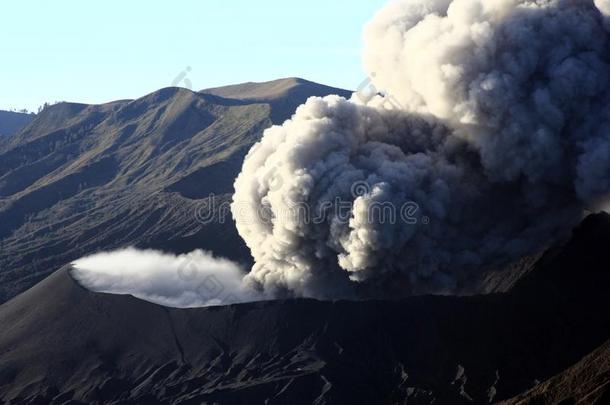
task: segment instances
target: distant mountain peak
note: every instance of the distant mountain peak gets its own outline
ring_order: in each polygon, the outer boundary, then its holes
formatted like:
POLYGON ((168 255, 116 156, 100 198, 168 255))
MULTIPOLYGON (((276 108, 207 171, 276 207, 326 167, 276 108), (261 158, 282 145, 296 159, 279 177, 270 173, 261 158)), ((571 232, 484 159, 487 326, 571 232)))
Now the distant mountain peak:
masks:
POLYGON ((313 92, 319 92, 320 89, 334 89, 337 94, 346 96, 352 93, 347 90, 330 87, 300 78, 294 77, 290 77, 264 82, 249 82, 233 85, 212 88, 201 90, 200 93, 211 94, 227 98, 235 98, 243 100, 259 100, 270 101, 285 96, 296 88, 306 88, 313 92))

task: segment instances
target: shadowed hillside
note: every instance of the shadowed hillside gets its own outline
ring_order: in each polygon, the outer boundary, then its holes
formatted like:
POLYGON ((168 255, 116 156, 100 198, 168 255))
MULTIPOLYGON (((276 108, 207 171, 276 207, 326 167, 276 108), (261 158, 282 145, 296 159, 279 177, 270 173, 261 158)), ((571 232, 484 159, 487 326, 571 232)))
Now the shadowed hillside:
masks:
POLYGON ((0 111, 0 137, 12 136, 18 132, 34 120, 35 116, 34 114, 22 113, 7 111, 0 111))
MULTIPOLYGON (((73 399, 90 403, 352 404, 483 404, 507 399, 570 367, 610 338, 610 316, 607 311, 610 258, 606 247, 610 244, 610 215, 598 215, 587 218, 566 245, 548 251, 527 275, 507 293, 468 297, 414 297, 399 301, 323 302, 308 300, 276 301, 187 310, 165 308, 130 297, 92 293, 75 284, 67 267, 0 307, 0 364, 0 399, 39 403, 60 403, 73 399)), ((587 383, 587 390, 606 392, 610 376, 606 373, 587 383)))
POLYGON ((610 341, 607 341, 604 345, 585 357, 575 365, 537 386, 528 392, 501 404, 504 405, 564 404, 603 405, 610 403, 610 341))

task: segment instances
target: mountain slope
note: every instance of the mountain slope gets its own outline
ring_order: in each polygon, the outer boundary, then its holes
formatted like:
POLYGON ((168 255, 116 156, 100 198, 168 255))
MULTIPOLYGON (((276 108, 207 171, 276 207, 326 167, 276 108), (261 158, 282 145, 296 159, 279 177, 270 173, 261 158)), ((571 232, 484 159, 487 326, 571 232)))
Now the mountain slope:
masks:
MULTIPOLYGON (((0 399, 35 403, 62 402, 73 399, 90 403, 338 404, 482 404, 510 398, 571 366, 610 338, 610 315, 607 311, 610 256, 606 248, 610 242, 610 215, 598 215, 587 218, 567 244, 547 252, 527 275, 507 293, 468 297, 414 297, 400 301, 320 302, 309 300, 278 301, 189 310, 164 308, 129 297, 94 293, 84 290, 71 279, 68 267, 0 307, 0 324, 6 326, 0 334, 0 399)), ((598 388, 609 382, 607 374, 596 381, 598 388)))
POLYGON ((271 124, 287 118, 280 110, 293 102, 305 102, 305 94, 327 95, 335 89, 302 82, 297 93, 278 94, 264 102, 228 98, 176 88, 165 88, 134 101, 126 100, 100 105, 61 103, 47 108, 25 129, 0 148, 0 303, 31 286, 57 268, 88 253, 131 245, 180 252, 203 248, 244 263, 252 259, 228 216, 222 224, 217 218, 230 199, 233 183, 245 154, 271 124), (217 219, 211 223, 201 220, 211 216, 217 219))
POLYGON ((35 114, 22 113, 7 111, 0 111, 0 137, 7 136, 11 136, 15 134, 28 125, 35 118, 35 114))
POLYGON ((503 402, 502 405, 561 404, 604 405, 610 403, 610 339, 602 346, 565 371, 537 386, 528 392, 508 401, 503 402))

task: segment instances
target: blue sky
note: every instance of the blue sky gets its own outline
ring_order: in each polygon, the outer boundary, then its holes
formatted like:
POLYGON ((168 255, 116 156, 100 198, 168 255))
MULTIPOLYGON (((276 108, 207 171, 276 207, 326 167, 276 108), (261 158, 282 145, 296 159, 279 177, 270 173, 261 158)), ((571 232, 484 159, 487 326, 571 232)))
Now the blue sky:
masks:
POLYGON ((179 74, 190 66, 188 77, 194 90, 247 81, 265 81, 283 77, 296 76, 330 85, 354 89, 364 78, 360 58, 362 27, 387 0, 312 0, 299 2, 276 0, 124 1, 113 0, 104 2, 23 0, 0 2, 0 109, 23 108, 34 110, 44 102, 67 101, 98 103, 119 99, 139 97, 160 88, 169 86, 179 74))

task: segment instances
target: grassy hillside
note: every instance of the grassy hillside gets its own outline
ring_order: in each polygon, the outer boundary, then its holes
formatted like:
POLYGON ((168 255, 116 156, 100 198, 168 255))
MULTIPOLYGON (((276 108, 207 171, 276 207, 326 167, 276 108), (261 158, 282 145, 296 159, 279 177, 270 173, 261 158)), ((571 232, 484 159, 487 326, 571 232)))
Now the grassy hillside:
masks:
POLYGON ((101 105, 62 103, 47 108, 24 130, 0 148, 0 303, 31 286, 62 265, 89 253, 132 245, 181 252, 202 248, 244 263, 250 262, 249 253, 238 236, 230 217, 223 223, 204 224, 197 220, 231 199, 232 185, 247 151, 260 137, 264 129, 289 117, 285 106, 304 101, 308 96, 347 92, 302 81, 285 82, 286 91, 275 94, 271 91, 278 83, 259 84, 260 98, 251 90, 243 100, 234 89, 228 97, 176 88, 166 88, 136 100, 119 101, 101 105), (207 204, 207 196, 214 194, 215 204, 207 204))

